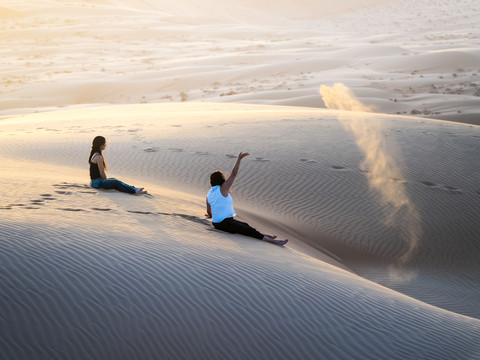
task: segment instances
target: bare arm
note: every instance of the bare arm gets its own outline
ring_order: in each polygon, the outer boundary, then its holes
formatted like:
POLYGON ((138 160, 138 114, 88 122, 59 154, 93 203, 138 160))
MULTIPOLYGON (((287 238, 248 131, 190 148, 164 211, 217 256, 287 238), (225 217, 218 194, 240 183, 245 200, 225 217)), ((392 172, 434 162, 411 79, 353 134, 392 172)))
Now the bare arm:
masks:
POLYGON ((207 212, 207 216, 210 218, 212 218, 211 206, 210 205, 208 201, 208 198, 206 201, 207 212))
POLYGON ((230 190, 237 175, 239 168, 241 160, 245 157, 249 155, 249 153, 244 153, 240 152, 237 159, 235 164, 228 179, 222 185, 220 189, 223 196, 227 197, 230 190))
POLYGON ((93 160, 93 162, 97 164, 98 166, 99 171, 102 178, 103 179, 107 179, 107 177, 105 173, 104 163, 103 156, 101 155, 97 155, 93 160))

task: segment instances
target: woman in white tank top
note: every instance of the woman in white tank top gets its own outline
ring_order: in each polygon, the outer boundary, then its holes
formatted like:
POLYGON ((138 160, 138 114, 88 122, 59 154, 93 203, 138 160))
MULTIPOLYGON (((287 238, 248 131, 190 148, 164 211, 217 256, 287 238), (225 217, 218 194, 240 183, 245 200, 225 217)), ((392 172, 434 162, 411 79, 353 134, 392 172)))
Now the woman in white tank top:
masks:
POLYGON ((233 206, 233 200, 229 192, 232 186, 239 169, 240 163, 243 158, 249 155, 248 153, 240 153, 230 175, 226 181, 222 172, 218 171, 213 172, 210 177, 210 182, 212 187, 207 196, 206 202, 207 210, 207 216, 211 218, 213 226, 217 229, 231 233, 237 233, 256 238, 265 241, 280 245, 286 244, 288 240, 277 240, 275 235, 264 235, 246 223, 234 219, 235 213, 233 206))

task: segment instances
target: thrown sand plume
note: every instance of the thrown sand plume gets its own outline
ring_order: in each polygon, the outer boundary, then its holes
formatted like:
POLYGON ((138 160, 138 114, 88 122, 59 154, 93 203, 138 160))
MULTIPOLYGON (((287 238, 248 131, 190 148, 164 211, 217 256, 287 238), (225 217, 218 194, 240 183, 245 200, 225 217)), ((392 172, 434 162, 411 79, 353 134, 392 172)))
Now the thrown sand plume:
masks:
POLYGON ((336 83, 333 87, 321 86, 319 91, 327 108, 352 112, 338 117, 345 129, 354 134, 357 145, 365 155, 365 159, 361 165, 368 178, 370 187, 379 193, 382 202, 386 207, 386 224, 390 226, 400 225, 401 235, 408 247, 398 259, 399 265, 404 264, 410 260, 416 250, 421 234, 421 225, 418 212, 408 196, 403 182, 399 164, 401 158, 396 153, 395 157, 388 147, 381 122, 371 121, 368 117, 368 113, 372 111, 372 107, 362 104, 348 87, 340 83, 336 83))

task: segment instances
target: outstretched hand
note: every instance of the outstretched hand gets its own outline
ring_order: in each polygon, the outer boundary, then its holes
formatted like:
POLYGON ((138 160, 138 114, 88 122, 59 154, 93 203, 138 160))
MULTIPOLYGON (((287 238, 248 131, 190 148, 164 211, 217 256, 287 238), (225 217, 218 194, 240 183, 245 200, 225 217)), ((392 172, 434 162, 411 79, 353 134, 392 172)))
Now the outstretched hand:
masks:
POLYGON ((238 156, 239 161, 240 160, 244 158, 245 157, 251 155, 247 152, 243 153, 244 152, 240 152, 238 156))
POLYGON ((221 185, 221 192, 224 197, 227 197, 235 178, 237 175, 239 168, 242 157, 243 158, 249 155, 249 153, 245 152, 246 153, 240 152, 233 168, 230 175, 226 181, 221 185))

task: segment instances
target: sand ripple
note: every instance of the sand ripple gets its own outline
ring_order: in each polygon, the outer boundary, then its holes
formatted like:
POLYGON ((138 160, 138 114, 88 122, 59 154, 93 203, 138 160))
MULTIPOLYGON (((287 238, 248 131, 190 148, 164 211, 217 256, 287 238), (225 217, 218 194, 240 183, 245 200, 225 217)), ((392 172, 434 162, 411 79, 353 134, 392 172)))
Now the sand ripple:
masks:
POLYGON ((400 175, 382 180, 403 188, 420 214, 422 234, 408 262, 398 263, 407 249, 405 238, 411 224, 396 222, 398 211, 382 200, 382 194, 370 185, 371 168, 365 167, 364 157, 353 136, 339 120, 341 112, 321 110, 225 104, 186 104, 127 106, 69 110, 4 121, 0 135, 4 169, 29 169, 29 173, 12 178, 0 177, 7 191, 1 204, 0 279, 5 286, 0 297, 0 317, 8 329, 0 344, 1 357, 12 358, 133 358, 210 358, 330 358, 334 359, 399 358, 472 359, 479 355, 478 266, 479 201, 477 148, 480 135, 479 128, 460 124, 368 114, 370 121, 384 124, 385 151, 395 153, 400 175), (274 228, 291 239, 321 250, 365 278, 358 276, 291 250, 213 230, 202 217, 210 172, 216 169, 230 170, 238 151, 249 151, 252 155, 244 160, 233 190, 237 213, 259 228, 274 228), (109 149, 105 152, 111 173, 130 182, 151 184, 152 197, 139 197, 88 188, 86 157, 92 136, 99 133, 109 138, 109 149), (166 185, 171 193, 161 193, 155 185, 166 185), (182 189, 194 195, 174 193, 182 189), (369 278, 386 287, 364 280, 369 278))
POLYGON ((9 241, 1 243, 2 281, 4 285, 0 299, 1 319, 9 333, 2 335, 0 353, 3 358, 55 358, 102 359, 109 358, 222 359, 269 358, 294 359, 334 358, 347 359, 381 358, 404 359, 433 358, 437 359, 472 358, 478 353, 480 340, 479 321, 452 314, 395 294, 347 273, 332 274, 330 269, 318 265, 316 269, 279 261, 285 249, 268 247, 272 260, 266 260, 251 253, 233 255, 229 250, 207 255, 197 247, 145 239, 136 239, 120 234, 109 236, 103 232, 77 230, 65 239, 65 234, 49 227, 11 224, 0 228, 9 241))

